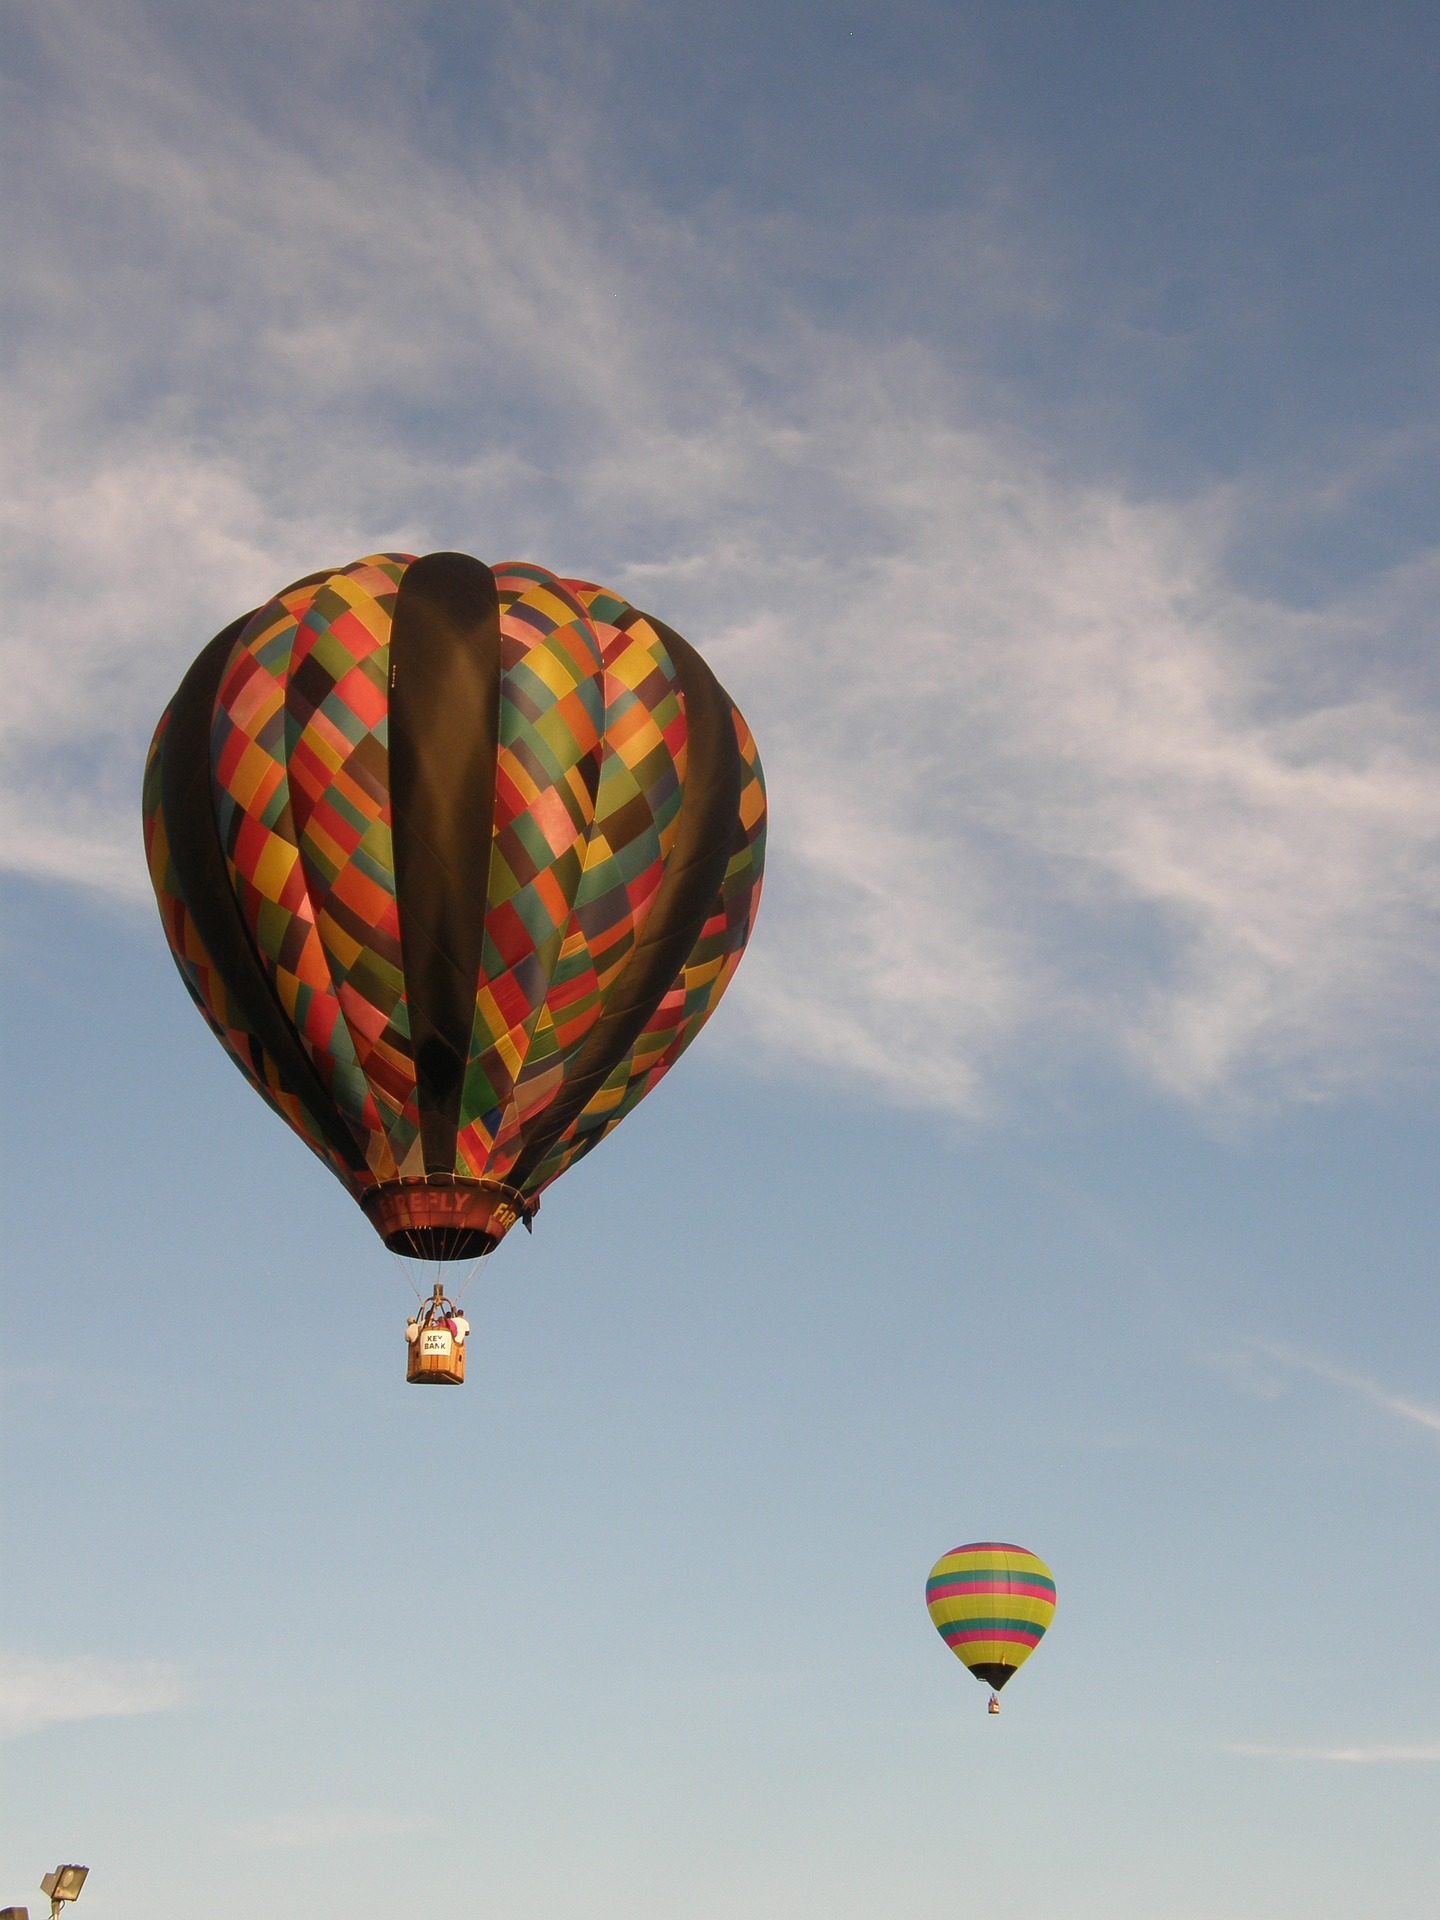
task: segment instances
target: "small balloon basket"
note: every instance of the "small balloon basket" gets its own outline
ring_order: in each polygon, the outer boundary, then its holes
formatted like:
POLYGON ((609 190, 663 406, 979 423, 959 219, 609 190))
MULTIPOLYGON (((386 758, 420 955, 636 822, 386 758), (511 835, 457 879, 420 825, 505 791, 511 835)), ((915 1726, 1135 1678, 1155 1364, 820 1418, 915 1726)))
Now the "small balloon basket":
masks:
POLYGON ((407 1382, 414 1384, 464 1384, 468 1325, 437 1282, 432 1296, 407 1326, 407 1382))

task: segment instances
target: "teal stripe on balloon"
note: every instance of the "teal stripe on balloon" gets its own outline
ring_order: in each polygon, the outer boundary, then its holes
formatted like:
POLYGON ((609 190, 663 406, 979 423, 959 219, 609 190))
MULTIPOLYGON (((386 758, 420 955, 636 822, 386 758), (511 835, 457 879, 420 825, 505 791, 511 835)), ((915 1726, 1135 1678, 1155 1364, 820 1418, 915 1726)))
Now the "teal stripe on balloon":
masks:
POLYGON ((940 1625, 941 1634, 948 1637, 953 1632, 983 1632, 995 1630, 1021 1631, 1042 1636, 1046 1630, 1045 1626, 1032 1620, 997 1617, 986 1617, 973 1616, 960 1618, 940 1625))

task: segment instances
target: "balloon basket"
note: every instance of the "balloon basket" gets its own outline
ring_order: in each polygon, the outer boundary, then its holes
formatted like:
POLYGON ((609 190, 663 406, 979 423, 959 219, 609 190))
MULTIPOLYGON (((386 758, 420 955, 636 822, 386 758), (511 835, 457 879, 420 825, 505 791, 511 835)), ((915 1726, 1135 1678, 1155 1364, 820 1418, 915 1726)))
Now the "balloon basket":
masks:
POLYGON ((455 1327, 456 1311, 437 1285, 433 1297, 425 1303, 416 1319, 407 1328, 407 1382, 414 1384, 464 1384, 466 1365, 465 1322, 455 1327))
POLYGON ((463 1345, 458 1345, 449 1333, 438 1331, 427 1331, 410 1347, 407 1365, 407 1382, 415 1384, 463 1384, 465 1377, 465 1350, 463 1345))

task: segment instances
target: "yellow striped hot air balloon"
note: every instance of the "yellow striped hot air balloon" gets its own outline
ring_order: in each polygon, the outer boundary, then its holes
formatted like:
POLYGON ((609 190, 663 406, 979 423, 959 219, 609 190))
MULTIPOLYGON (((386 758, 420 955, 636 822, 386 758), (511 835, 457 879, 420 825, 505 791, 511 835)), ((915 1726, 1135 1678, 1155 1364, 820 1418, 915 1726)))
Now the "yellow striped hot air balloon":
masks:
POLYGON ((927 1607, 938 1632, 970 1672, 992 1689, 989 1712, 999 1713, 998 1693, 1037 1646, 1053 1619, 1056 1601, 1055 1581, 1046 1563, 1027 1550, 1011 1543, 977 1542, 956 1547, 936 1562, 927 1581, 927 1607))

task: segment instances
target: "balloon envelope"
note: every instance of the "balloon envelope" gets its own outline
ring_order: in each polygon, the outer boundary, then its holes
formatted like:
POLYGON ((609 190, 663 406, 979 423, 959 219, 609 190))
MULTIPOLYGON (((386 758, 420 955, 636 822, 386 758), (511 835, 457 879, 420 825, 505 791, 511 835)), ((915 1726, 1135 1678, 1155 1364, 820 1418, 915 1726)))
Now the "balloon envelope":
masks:
POLYGON ((680 636, 605 589, 517 562, 492 570, 464 554, 379 554, 300 581, 217 635, 192 666, 155 731, 145 778, 146 853, 167 937, 184 981, 215 1034, 254 1087, 341 1179, 394 1250, 439 1259, 488 1252, 549 1184, 607 1134, 662 1077, 714 1011, 742 956, 760 897, 765 831, 764 779, 747 725, 701 659, 680 636))
POLYGON ((937 1561, 927 1580, 927 1606, 936 1628, 959 1659, 980 1680, 998 1692, 1029 1657, 1049 1627, 1055 1611, 1055 1583, 1048 1567, 1038 1556, 1010 1543, 978 1542, 957 1547, 937 1561))

